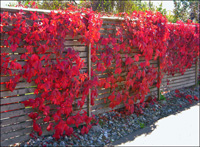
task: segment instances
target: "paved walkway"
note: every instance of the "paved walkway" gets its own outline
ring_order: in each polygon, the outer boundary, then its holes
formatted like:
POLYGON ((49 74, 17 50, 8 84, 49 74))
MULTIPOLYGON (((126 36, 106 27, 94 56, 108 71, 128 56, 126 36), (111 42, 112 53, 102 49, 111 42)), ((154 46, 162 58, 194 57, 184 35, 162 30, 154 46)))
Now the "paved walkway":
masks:
POLYGON ((144 128, 133 133, 116 141, 116 142, 112 143, 112 145, 123 146, 198 146, 200 145, 199 140, 199 118, 200 118, 199 114, 200 108, 199 104, 198 104, 177 114, 168 116, 159 120, 152 125, 144 128))

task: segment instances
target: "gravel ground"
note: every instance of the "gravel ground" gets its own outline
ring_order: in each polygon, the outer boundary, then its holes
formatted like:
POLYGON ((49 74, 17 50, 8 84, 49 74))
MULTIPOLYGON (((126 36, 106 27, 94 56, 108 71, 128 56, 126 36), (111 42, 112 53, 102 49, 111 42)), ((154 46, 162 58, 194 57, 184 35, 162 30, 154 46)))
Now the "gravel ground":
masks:
POLYGON ((95 116, 98 121, 99 119, 99 124, 92 127, 88 134, 81 135, 80 130, 74 128, 75 136, 72 135, 71 137, 66 136, 56 141, 52 136, 41 137, 37 137, 37 139, 31 139, 25 143, 21 143, 20 147, 21 146, 44 146, 51 147, 71 145, 72 146, 82 146, 91 145, 98 146, 111 145, 115 141, 135 131, 153 123, 159 119, 174 113, 178 113, 178 112, 183 110, 196 104, 199 103, 199 100, 194 100, 194 96, 197 96, 199 98, 199 87, 194 88, 189 88, 178 89, 182 94, 178 97, 176 92, 172 91, 163 95, 162 100, 155 102, 150 102, 144 107, 139 107, 142 109, 143 113, 139 115, 136 113, 129 115, 124 115, 122 110, 105 113, 95 116), (192 95, 191 101, 186 98, 186 95, 192 95), (77 139, 77 137, 80 138, 81 139, 77 139))

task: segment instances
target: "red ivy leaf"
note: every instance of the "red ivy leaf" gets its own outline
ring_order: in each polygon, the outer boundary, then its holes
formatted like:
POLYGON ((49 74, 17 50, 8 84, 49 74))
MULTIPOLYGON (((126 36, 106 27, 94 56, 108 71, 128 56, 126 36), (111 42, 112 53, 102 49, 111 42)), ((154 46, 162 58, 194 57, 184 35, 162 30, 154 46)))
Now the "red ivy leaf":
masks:
POLYGON ((48 116, 47 116, 42 120, 45 122, 49 122, 50 121, 50 117, 48 116))
POLYGON ((47 131, 49 131, 53 130, 53 123, 51 123, 47 126, 46 130, 47 128, 47 131))
POLYGON ((196 96, 194 96, 194 100, 198 101, 200 99, 196 96))
POLYGON ((140 61, 139 60, 139 56, 137 55, 134 56, 136 62, 140 61))
POLYGON ((34 112, 31 112, 28 116, 32 119, 36 119, 38 117, 38 113, 34 112))
POLYGON ((180 93, 180 91, 179 90, 175 90, 175 93, 180 93))
POLYGON ((115 71, 115 74, 120 74, 122 72, 121 68, 117 68, 115 71))

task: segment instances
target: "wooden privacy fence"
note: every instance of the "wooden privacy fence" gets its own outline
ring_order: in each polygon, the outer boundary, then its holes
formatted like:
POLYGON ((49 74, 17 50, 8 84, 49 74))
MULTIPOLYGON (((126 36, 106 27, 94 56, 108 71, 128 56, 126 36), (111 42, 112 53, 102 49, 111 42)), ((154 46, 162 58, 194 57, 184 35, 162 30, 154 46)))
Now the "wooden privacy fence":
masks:
MULTIPOLYGON (((35 82, 28 83, 21 79, 17 85, 15 90, 12 92, 7 89, 5 84, 1 84, 1 96, 0 100, 1 112, 1 146, 6 146, 10 145, 27 140, 31 137, 29 135, 32 130, 32 120, 28 116, 29 113, 33 111, 31 107, 25 107, 20 102, 27 100, 31 98, 36 98, 36 95, 34 95, 34 91, 36 87, 35 82)), ((178 73, 173 76, 169 76, 165 75, 162 81, 161 89, 158 89, 155 85, 150 88, 150 93, 159 97, 159 91, 166 90, 173 90, 179 88, 187 87, 195 85, 197 82, 198 70, 198 62, 186 71, 184 75, 178 73)), ((91 63, 91 52, 90 48, 79 42, 76 40, 81 36, 77 36, 74 38, 68 36, 65 38, 65 42, 64 44, 66 49, 70 47, 74 48, 78 52, 81 58, 87 66, 81 70, 82 72, 91 71, 91 66, 94 70, 96 66, 94 63, 91 63)), ((112 110, 104 101, 111 94, 110 89, 100 88, 102 89, 98 89, 98 95, 95 101, 94 106, 90 106, 90 95, 87 101, 87 104, 83 106, 83 109, 87 111, 89 115, 103 113, 112 110)), ((111 18, 103 17, 103 23, 102 27, 100 31, 102 37, 106 36, 108 32, 116 31, 116 27, 114 27, 110 24, 117 24, 121 22, 121 19, 117 18, 111 18)), ((26 51, 23 47, 18 49, 13 53, 9 48, 1 47, 1 53, 10 53, 11 58, 16 58, 22 66, 26 61, 20 59, 20 55, 26 51)), ((1 75, 1 82, 6 82, 10 80, 11 76, 1 75)), ((16 13, 20 9, 5 9, 1 8, 1 11, 8 11, 11 13, 16 13)), ((159 69, 159 62, 156 60, 150 60, 150 64, 153 65, 159 69)), ((43 135, 47 135, 53 132, 46 132, 46 124, 42 124, 43 135)), ((3 41, 7 39, 9 35, 1 34, 1 46, 3 46, 3 41)), ((46 10, 33 10, 43 14, 51 12, 46 10)), ((104 78, 108 73, 104 72, 103 74, 99 73, 99 78, 104 78)), ((134 48, 133 56, 139 52, 138 48, 134 48)), ((115 109, 125 107, 121 104, 114 108, 115 109)), ((74 110, 78 110, 78 108, 74 106, 74 110)), ((25 9, 23 10, 29 12, 30 10, 25 9)), ((145 59, 141 58, 140 62, 145 59)), ((52 56, 52 60, 55 58, 52 56)), ((42 122, 41 120, 38 122, 42 122)))

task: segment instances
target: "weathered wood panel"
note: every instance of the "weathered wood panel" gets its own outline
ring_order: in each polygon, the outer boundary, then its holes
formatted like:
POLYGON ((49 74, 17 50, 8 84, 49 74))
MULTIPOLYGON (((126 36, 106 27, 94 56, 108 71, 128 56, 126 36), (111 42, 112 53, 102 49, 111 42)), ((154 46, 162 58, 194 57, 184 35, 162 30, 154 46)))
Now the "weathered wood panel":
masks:
POLYGON ((161 90, 163 91, 167 91, 174 90, 180 88, 182 88, 190 86, 194 86, 195 84, 196 79, 195 78, 196 72, 195 74, 196 68, 194 64, 190 69, 187 69, 185 73, 182 75, 181 73, 177 73, 173 75, 175 76, 169 75, 165 75, 163 79, 162 78, 161 90))

